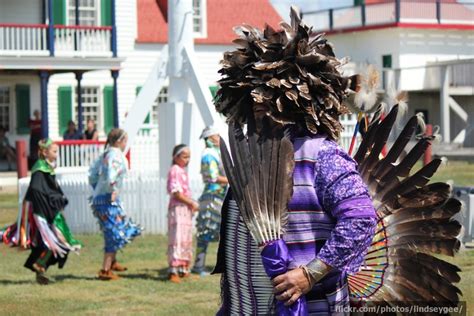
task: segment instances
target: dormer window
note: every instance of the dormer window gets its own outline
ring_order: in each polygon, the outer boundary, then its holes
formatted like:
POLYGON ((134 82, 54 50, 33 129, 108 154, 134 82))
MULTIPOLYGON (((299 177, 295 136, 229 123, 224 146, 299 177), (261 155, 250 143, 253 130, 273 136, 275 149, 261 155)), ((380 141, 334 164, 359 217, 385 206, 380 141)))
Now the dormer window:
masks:
POLYGON ((203 38, 207 37, 207 5, 206 0, 193 0, 193 23, 194 37, 197 38, 203 38))

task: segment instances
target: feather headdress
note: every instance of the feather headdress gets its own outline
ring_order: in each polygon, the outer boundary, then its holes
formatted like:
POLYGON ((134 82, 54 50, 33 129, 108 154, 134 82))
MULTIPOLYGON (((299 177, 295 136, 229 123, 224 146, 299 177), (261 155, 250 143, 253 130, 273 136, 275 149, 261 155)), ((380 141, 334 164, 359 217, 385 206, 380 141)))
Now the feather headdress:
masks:
POLYGON ((293 6, 290 15, 291 21, 290 25, 284 22, 280 23, 281 30, 277 31, 267 25, 263 31, 245 24, 234 29, 240 37, 233 42, 241 47, 236 50, 225 53, 221 63, 222 67, 219 71, 223 78, 219 80, 220 88, 217 93, 216 110, 227 117, 230 122, 244 123, 249 114, 255 113, 258 120, 267 115, 277 125, 299 124, 314 134, 323 132, 336 141, 342 129, 338 116, 349 112, 343 102, 349 89, 357 90, 358 76, 346 77, 339 72, 344 61, 336 58, 331 44, 324 38, 324 34, 315 32, 301 21, 298 11, 293 6))

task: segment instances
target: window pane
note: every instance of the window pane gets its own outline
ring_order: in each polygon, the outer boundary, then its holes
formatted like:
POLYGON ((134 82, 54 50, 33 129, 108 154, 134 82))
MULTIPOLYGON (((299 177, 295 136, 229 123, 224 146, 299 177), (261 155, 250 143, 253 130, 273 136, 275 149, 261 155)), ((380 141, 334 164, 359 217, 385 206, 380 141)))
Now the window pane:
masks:
MULTIPOLYGON (((97 17, 97 6, 98 2, 95 0, 79 0, 79 24, 81 25, 92 26, 96 25, 97 17)), ((70 26, 75 24, 75 0, 69 0, 69 8, 68 12, 69 22, 70 26)))
POLYGON ((9 130, 10 127, 9 124, 10 119, 9 114, 10 107, 9 88, 7 87, 0 87, 0 126, 2 126, 6 129, 9 130))
MULTIPOLYGON (((98 100, 99 88, 97 87, 82 87, 82 93, 81 97, 82 101, 82 114, 83 120, 82 120, 84 128, 85 128, 88 119, 92 119, 95 121, 97 130, 98 129, 99 131, 101 127, 99 126, 101 121, 100 119, 99 104, 98 100)), ((76 87, 75 104, 75 121, 78 121, 77 96, 77 89, 76 87)))

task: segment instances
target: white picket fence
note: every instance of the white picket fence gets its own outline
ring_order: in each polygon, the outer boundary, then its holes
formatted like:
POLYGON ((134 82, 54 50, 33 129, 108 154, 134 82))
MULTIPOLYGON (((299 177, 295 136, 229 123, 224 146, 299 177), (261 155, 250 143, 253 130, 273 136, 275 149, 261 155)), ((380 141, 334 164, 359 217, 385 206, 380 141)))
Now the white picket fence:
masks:
MULTIPOLYGON (((159 155, 158 150, 158 135, 146 133, 136 138, 131 150, 131 171, 125 182, 121 193, 121 197, 125 211, 135 222, 141 224, 145 229, 145 233, 162 234, 167 233, 167 208, 169 197, 166 191, 166 179, 160 179, 158 172, 159 155)), ((87 174, 89 163, 103 151, 103 144, 90 144, 67 142, 60 143, 59 155, 58 182, 69 200, 69 204, 66 208, 65 215, 73 232, 78 233, 99 233, 99 227, 90 207, 88 199, 92 192, 87 181, 87 174)), ((340 145, 347 150, 349 146, 356 123, 356 115, 346 115, 341 120, 345 128, 342 134, 340 145)), ((196 200, 201 194, 203 187, 202 178, 195 178, 190 181, 193 196, 196 200)), ((20 202, 22 201, 29 184, 30 178, 24 178, 19 180, 19 192, 20 202)))
MULTIPOLYGON (((145 229, 144 233, 151 234, 165 234, 167 231, 167 216, 169 197, 166 191, 166 179, 159 179, 158 173, 149 172, 131 172, 125 181, 120 196, 125 212, 133 219, 135 223, 142 225, 145 229)), ((81 233, 90 234, 99 232, 99 227, 90 207, 88 198, 91 194, 91 189, 87 182, 87 175, 85 171, 58 173, 57 178, 60 185, 69 200, 69 203, 64 212, 66 218, 71 229, 75 233, 81 233)), ((203 186, 201 179, 192 179, 190 182, 193 198, 197 199, 202 192, 203 186)), ((24 178, 19 180, 19 196, 20 202, 23 200, 31 178, 24 178)))

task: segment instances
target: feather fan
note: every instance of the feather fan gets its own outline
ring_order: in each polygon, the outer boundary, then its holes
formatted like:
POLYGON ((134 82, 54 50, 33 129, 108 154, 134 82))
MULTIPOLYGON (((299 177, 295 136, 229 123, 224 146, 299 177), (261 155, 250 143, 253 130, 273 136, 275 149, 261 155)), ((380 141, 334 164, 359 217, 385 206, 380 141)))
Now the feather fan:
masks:
POLYGON ((451 187, 444 183, 428 183, 441 164, 441 159, 435 159, 411 175, 411 170, 429 146, 434 137, 415 137, 416 128, 420 123, 420 117, 411 117, 384 158, 379 155, 381 146, 385 144, 397 116, 398 109, 396 105, 385 118, 375 117, 370 124, 369 130, 365 135, 354 158, 358 163, 361 176, 367 184, 379 217, 375 236, 359 272, 349 277, 351 304, 358 305, 364 304, 385 306, 390 305, 421 305, 457 306, 461 292, 454 284, 460 280, 458 267, 433 256, 433 254, 453 256, 460 246, 458 237, 462 227, 453 217, 461 211, 461 203, 456 199, 451 197, 451 187), (418 138, 417 143, 404 158, 399 158, 410 140, 418 138))
MULTIPOLYGON (((293 187, 294 152, 293 146, 290 140, 284 136, 282 130, 272 130, 268 124, 268 120, 264 120, 260 135, 256 131, 255 121, 251 118, 247 122, 247 136, 243 132, 242 127, 236 122, 229 127, 229 138, 230 154, 224 141, 221 138, 221 151, 223 162, 235 199, 239 206, 240 213, 251 235, 261 250, 262 261, 267 275, 272 278, 287 271, 292 258, 282 238, 287 220, 288 203, 292 195, 293 187)), ((283 315, 306 315, 306 305, 304 296, 288 307, 284 306, 282 302, 277 302, 277 311, 283 315)))

